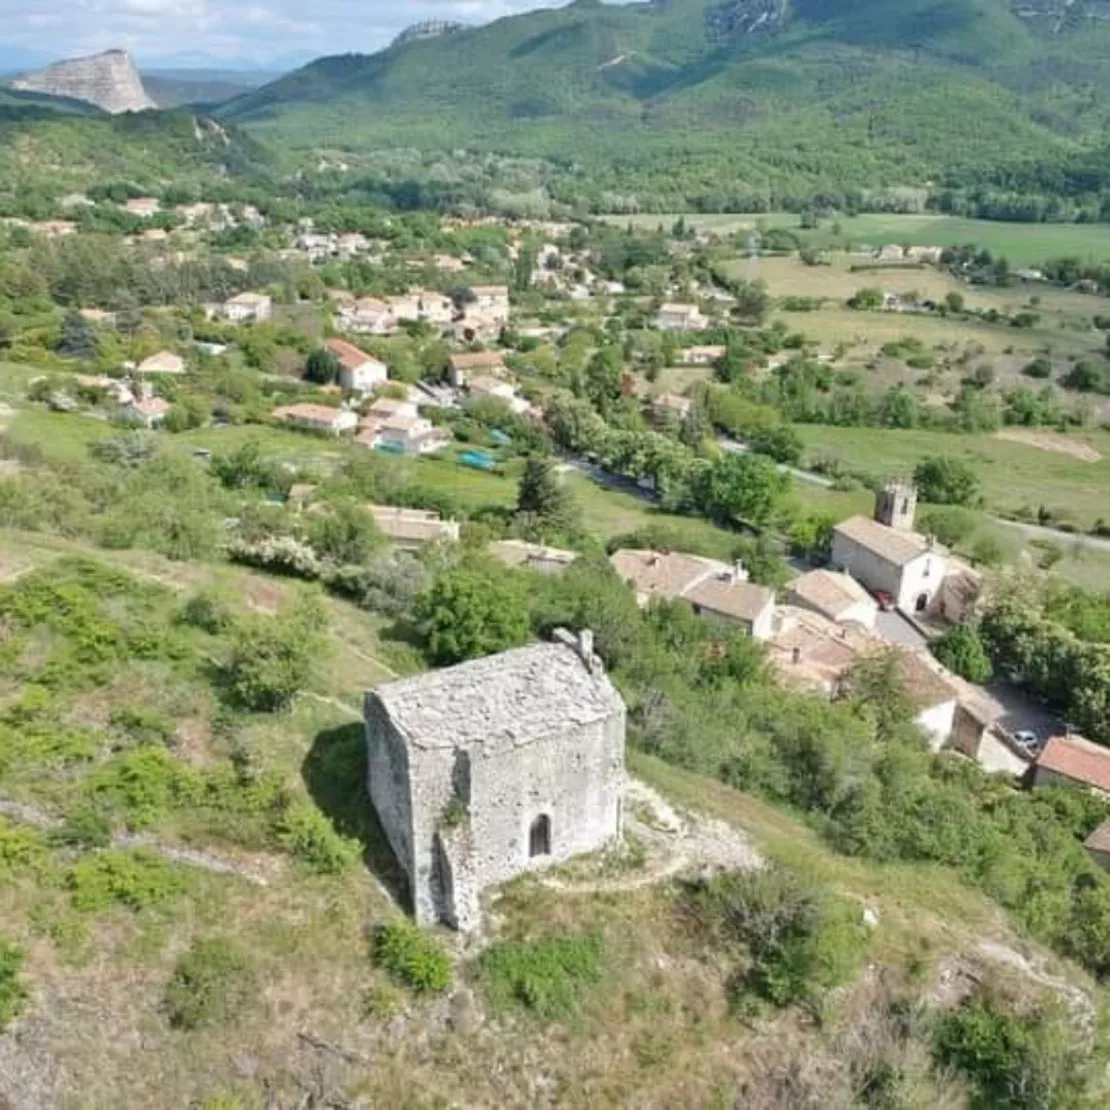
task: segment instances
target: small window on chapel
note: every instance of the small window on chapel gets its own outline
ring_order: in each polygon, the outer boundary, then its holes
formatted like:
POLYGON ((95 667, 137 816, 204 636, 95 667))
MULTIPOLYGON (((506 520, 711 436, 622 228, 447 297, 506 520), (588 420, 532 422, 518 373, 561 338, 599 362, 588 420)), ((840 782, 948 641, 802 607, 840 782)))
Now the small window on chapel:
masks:
POLYGON ((551 831, 550 818, 546 815, 541 815, 532 822, 529 832, 529 858, 534 858, 551 854, 551 831))

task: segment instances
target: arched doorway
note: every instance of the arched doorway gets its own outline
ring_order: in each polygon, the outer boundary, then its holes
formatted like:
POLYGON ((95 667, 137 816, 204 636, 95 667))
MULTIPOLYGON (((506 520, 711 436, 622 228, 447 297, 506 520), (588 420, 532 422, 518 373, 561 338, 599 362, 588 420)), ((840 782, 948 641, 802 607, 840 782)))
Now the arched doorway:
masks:
POLYGON ((915 611, 918 613, 922 613, 926 611, 929 601, 928 594, 923 593, 918 596, 915 605, 915 611))
POLYGON ((532 823, 529 830, 529 858, 551 855, 551 825, 550 818, 546 815, 540 815, 532 823))

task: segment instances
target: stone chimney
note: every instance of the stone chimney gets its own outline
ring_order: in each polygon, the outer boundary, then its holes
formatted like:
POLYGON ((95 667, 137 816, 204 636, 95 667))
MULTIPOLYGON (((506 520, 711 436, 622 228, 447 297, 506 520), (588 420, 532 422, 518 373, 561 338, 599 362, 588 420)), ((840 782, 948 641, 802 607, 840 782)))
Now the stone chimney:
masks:
POLYGON ((742 560, 736 559, 734 563, 732 581, 735 583, 747 582, 749 579, 749 574, 742 560))

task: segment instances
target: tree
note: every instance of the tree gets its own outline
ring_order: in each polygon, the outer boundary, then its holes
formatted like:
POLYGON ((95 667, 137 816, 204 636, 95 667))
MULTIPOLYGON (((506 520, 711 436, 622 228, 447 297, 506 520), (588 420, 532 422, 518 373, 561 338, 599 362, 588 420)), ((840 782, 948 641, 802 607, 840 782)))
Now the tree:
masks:
POLYGON ((526 642, 529 631, 529 618, 526 603, 514 580, 505 576, 496 578, 480 570, 461 568, 444 574, 416 600, 415 615, 422 628, 429 656, 436 664, 447 665, 492 654, 526 642))
POLYGON ((321 634, 325 618, 318 604, 305 602, 292 612, 271 616, 255 615, 242 620, 236 628, 230 657, 224 669, 227 688, 234 701, 251 711, 274 712, 287 709, 309 682, 316 664, 325 652, 326 642, 321 634))
POLYGON ((586 368, 583 385, 585 394, 598 412, 605 417, 622 396, 621 382, 622 362, 620 348, 611 345, 600 348, 590 360, 586 368))
POLYGON ((945 298, 945 303, 947 308, 951 313, 959 315, 963 313, 965 309, 965 299, 962 293, 955 291, 950 291, 945 298))
POLYGON ((970 682, 981 684, 989 681, 993 673, 993 667, 984 645, 975 629, 966 625, 955 625, 931 645, 933 654, 946 668, 970 682))
POLYGON ((708 516, 721 523, 731 523, 737 518, 759 526, 769 521, 789 481, 778 472, 774 463, 764 456, 737 452, 727 454, 704 468, 696 483, 696 497, 702 509, 708 516))
POLYGON ((383 544, 384 540, 369 512, 356 502, 346 499, 329 507, 329 511, 322 513, 313 513, 306 540, 318 555, 341 565, 355 565, 364 563, 372 552, 383 544))
POLYGON ((914 479, 922 500, 932 503, 969 506, 977 499, 979 488, 979 479, 969 465, 961 460, 946 456, 934 456, 922 460, 915 469, 914 479))
POLYGON ((882 290, 874 287, 869 287, 858 290, 855 295, 850 298, 847 303, 849 307, 857 310, 864 311, 881 309, 884 304, 884 298, 882 290))
POLYGON ((75 310, 66 314, 63 320, 56 349, 61 357, 85 360, 95 358, 98 347, 97 337, 89 323, 75 310))
POLYGON ((330 384, 337 380, 339 372, 339 362, 335 354, 326 348, 317 348, 310 353, 305 363, 305 375, 308 380, 319 385, 325 385, 330 384))
POLYGON ((573 527, 575 512, 572 494, 560 480, 555 464, 551 459, 534 455, 528 458, 518 488, 517 511, 559 531, 573 527))

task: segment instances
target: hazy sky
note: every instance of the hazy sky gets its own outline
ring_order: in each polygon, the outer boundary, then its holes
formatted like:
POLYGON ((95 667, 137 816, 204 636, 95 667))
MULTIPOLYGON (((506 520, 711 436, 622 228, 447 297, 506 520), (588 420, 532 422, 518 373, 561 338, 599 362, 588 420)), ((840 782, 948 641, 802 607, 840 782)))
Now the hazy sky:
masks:
POLYGON ((125 47, 145 63, 165 57, 196 53, 232 60, 248 58, 261 62, 294 54, 320 55, 352 51, 371 52, 383 46, 408 25, 428 19, 449 19, 467 23, 482 23, 531 8, 558 6, 566 0, 0 0, 0 42, 4 47, 32 50, 58 58, 100 51, 109 47, 125 47))

